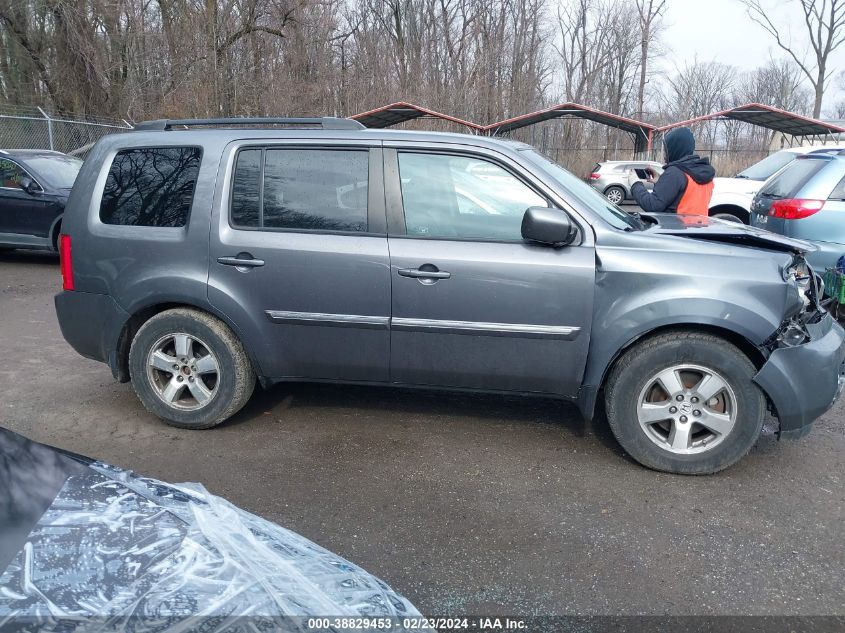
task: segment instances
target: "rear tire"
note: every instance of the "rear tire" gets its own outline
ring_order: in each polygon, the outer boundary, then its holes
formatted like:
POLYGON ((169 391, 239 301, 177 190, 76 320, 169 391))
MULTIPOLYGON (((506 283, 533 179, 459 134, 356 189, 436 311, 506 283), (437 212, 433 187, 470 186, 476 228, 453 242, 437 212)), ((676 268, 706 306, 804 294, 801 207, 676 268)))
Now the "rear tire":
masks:
POLYGON ((133 388, 146 409, 173 426, 192 429, 203 429, 216 426, 232 416, 246 404, 254 389, 256 378, 250 361, 241 343, 228 326, 209 314, 191 308, 178 308, 165 311, 149 319, 139 330, 132 341, 129 357, 129 371, 133 388))
POLYGON ((679 474, 710 474, 731 466, 747 454, 759 438, 766 413, 766 398, 752 380, 757 370, 748 357, 732 344, 716 336, 699 332, 675 331, 658 335, 637 345, 625 353, 615 365, 606 383, 606 411, 611 430, 625 451, 640 463, 652 469, 679 474))
POLYGON ((611 202, 618 205, 623 203, 626 198, 626 193, 624 189, 620 187, 616 186, 611 186, 606 189, 604 193, 605 197, 611 202))

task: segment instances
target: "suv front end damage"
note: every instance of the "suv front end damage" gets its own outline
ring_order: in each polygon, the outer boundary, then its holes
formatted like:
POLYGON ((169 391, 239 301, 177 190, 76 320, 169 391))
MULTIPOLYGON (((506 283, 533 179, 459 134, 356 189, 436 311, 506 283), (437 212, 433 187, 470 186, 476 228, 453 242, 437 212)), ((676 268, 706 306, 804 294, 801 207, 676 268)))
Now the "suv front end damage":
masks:
POLYGON ((808 434, 815 420, 832 407, 845 387, 845 331, 821 305, 823 290, 822 282, 807 265, 802 255, 796 255, 792 265, 784 270, 784 279, 794 292, 790 315, 776 332, 764 343, 762 351, 769 357, 753 380, 767 394, 773 413, 779 420, 778 438, 796 439, 808 434))

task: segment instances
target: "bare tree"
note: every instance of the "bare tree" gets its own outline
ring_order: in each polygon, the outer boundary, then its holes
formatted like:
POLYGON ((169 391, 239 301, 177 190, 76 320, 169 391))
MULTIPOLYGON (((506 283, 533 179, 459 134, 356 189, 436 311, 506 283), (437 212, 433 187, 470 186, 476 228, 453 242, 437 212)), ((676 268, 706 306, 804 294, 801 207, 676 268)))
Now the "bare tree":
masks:
POLYGON ((742 0, 746 6, 751 19, 764 28, 775 40, 778 46, 789 54, 809 80, 814 90, 815 95, 812 115, 816 118, 820 116, 825 89, 832 72, 828 67, 828 61, 831 53, 845 41, 845 0, 792 0, 801 8, 805 28, 814 57, 813 62, 807 62, 798 45, 794 43, 770 17, 771 12, 764 7, 763 0, 742 0))
POLYGON ((666 7, 666 0, 636 0, 636 6, 639 18, 640 34, 640 70, 636 109, 637 117, 642 120, 644 116, 645 91, 647 80, 647 69, 649 58, 649 51, 653 41, 656 37, 658 21, 666 7))

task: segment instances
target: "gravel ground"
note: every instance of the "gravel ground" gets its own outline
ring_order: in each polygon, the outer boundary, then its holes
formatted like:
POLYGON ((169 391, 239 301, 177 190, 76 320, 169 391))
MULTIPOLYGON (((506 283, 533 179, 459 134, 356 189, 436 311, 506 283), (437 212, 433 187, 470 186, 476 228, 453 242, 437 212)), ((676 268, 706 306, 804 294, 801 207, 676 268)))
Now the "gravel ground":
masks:
POLYGON ((842 543, 845 520, 845 434, 842 402, 820 420, 810 436, 795 442, 777 442, 769 427, 755 449, 740 464, 716 476, 688 478, 647 471, 626 458, 601 421, 587 426, 573 406, 550 400, 442 394, 390 389, 287 384, 256 395, 236 418, 212 431, 185 431, 168 427, 145 412, 128 385, 115 384, 106 366, 78 356, 61 337, 51 299, 60 285, 58 263, 52 256, 19 252, 0 255, 0 424, 29 437, 173 482, 197 481, 240 506, 301 533, 380 576, 429 615, 478 614, 845 614, 845 557, 842 543))

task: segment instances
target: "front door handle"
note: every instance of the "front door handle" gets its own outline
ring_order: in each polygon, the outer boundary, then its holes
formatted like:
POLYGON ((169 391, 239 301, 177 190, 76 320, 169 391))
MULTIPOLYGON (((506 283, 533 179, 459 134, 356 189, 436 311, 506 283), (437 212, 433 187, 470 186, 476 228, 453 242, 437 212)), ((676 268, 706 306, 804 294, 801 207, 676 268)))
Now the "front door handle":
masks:
POLYGON ((401 276, 420 279, 448 279, 451 277, 451 273, 445 271, 433 270, 427 270, 416 268, 418 269, 399 269, 397 273, 401 276))
POLYGON ((225 256, 217 258, 217 262, 224 265, 247 268, 264 266, 265 264, 264 260, 254 258, 248 253, 240 253, 235 256, 225 256))

